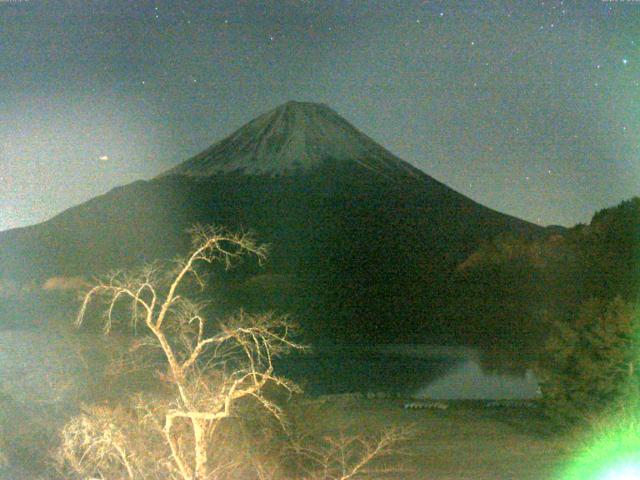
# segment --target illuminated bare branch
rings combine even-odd
[[[142,320],[151,337],[163,352],[170,376],[160,373],[177,391],[177,399],[173,406],[166,406],[161,429],[171,453],[172,460],[180,477],[186,480],[209,478],[207,442],[205,436],[213,424],[232,415],[232,409],[238,400],[247,397],[253,398],[277,419],[282,421],[281,410],[261,393],[268,382],[291,391],[296,391],[295,385],[273,374],[272,357],[288,349],[301,347],[290,338],[292,328],[286,319],[270,315],[251,316],[242,312],[228,322],[219,324],[217,335],[206,337],[206,321],[202,305],[188,300],[180,295],[185,279],[190,275],[202,288],[203,278],[196,268],[199,263],[222,262],[227,269],[248,253],[261,261],[267,256],[265,247],[257,244],[248,233],[235,234],[219,228],[196,226],[192,231],[194,242],[191,254],[177,264],[177,269],[165,288],[160,284],[157,266],[147,267],[137,274],[129,275],[117,272],[90,289],[85,296],[77,318],[78,325],[83,323],[89,304],[97,297],[107,298],[104,330],[107,334],[112,328],[117,305],[124,300],[130,301],[134,327]],[[193,438],[193,449],[189,453],[182,445],[175,424],[180,421],[187,421],[191,427]],[[208,373],[212,367],[218,369],[228,361],[233,361],[234,368],[227,372],[224,367],[216,385],[212,385]],[[209,362],[202,362],[203,352],[214,346]],[[139,341],[131,349],[136,350],[145,344]]]
[[[352,436],[341,435],[336,438],[332,437],[326,437],[323,444],[315,444],[309,447],[301,447],[299,443],[297,453],[306,459],[302,464],[305,471],[304,480],[344,480],[384,478],[392,474],[399,474],[402,470],[396,466],[380,464],[391,456],[400,454],[399,446],[414,436],[409,429],[391,429],[384,431],[378,438],[368,438],[362,435]]]
[[[137,333],[127,354],[139,356],[132,361],[120,356],[113,365],[114,374],[136,369],[146,369],[150,364],[149,348],[154,348],[163,366],[155,375],[163,389],[172,393],[158,396],[138,394],[135,399],[135,420],[128,429],[120,425],[123,412],[106,409],[88,410],[70,422],[63,431],[62,457],[75,473],[84,477],[115,478],[167,478],[189,480],[244,478],[230,473],[240,465],[216,455],[228,445],[216,443],[214,432],[221,430],[228,420],[242,414],[242,405],[247,403],[268,413],[265,417],[283,430],[286,423],[282,408],[264,393],[268,384],[288,393],[300,391],[296,385],[274,373],[274,358],[288,351],[303,348],[292,337],[294,327],[287,318],[269,313],[258,315],[242,312],[212,326],[207,324],[207,304],[189,299],[190,285],[204,286],[204,274],[198,267],[216,262],[228,269],[248,254],[264,261],[267,250],[246,233],[235,234],[219,228],[196,226],[193,230],[193,248],[187,257],[175,262],[176,268],[167,277],[156,263],[136,273],[115,272],[89,290],[84,297],[76,323],[82,325],[91,303],[100,298],[106,301],[104,331],[109,334],[122,313],[122,307],[129,306],[133,328],[143,327],[144,334]],[[322,446],[296,447],[303,478],[307,480],[372,478],[392,471],[378,464],[407,436],[403,431],[389,430],[376,440],[358,436],[326,439]],[[254,478],[269,479],[283,478],[272,464],[251,456],[249,462],[255,464]],[[149,440],[149,430],[155,434],[156,444]]]

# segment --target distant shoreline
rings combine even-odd
[[[373,345],[351,344],[342,344],[338,345],[323,345],[310,347],[309,352],[315,354],[329,353],[334,354],[343,351],[351,353],[369,353],[392,354],[422,358],[433,358],[444,357],[452,359],[478,360],[480,356],[481,347],[459,346],[434,345],[428,344],[379,344]]]

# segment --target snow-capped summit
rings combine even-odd
[[[225,172],[235,172],[253,175],[286,175],[304,172],[328,162],[354,162],[363,167],[385,175],[408,174],[414,176],[418,173],[416,169],[400,159],[357,129],[327,105],[317,103],[289,101],[247,123],[230,135],[207,149],[161,175],[181,175],[203,177]]]

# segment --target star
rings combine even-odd
[[[97,158],[101,161],[107,161],[109,160],[109,156],[107,155],[102,155]]]
[[[628,64],[628,60],[627,58],[623,58],[622,61],[623,64],[626,65]]]

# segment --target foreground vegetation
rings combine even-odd
[[[484,326],[488,331],[502,333],[500,341],[536,364],[544,396],[539,412],[488,411],[473,404],[459,403],[444,412],[405,412],[397,401],[367,400],[319,404],[302,400],[298,386],[274,373],[273,362],[288,351],[302,348],[288,319],[279,315],[238,313],[230,317],[216,317],[215,311],[198,292],[205,279],[201,264],[219,264],[227,268],[251,254],[261,260],[267,252],[250,237],[207,228],[196,231],[192,253],[168,271],[157,264],[136,272],[116,273],[89,289],[77,322],[90,331],[103,330],[119,340],[81,354],[90,386],[77,404],[25,402],[4,394],[0,399],[0,466],[29,468],[29,474],[9,473],[7,477],[85,478],[270,479],[431,478],[554,478],[571,454],[620,444],[619,435],[632,440],[625,454],[640,455],[639,402],[637,276],[629,273],[639,262],[640,199],[597,214],[590,227],[578,226],[566,235],[539,240],[500,239],[484,247],[460,267],[459,274],[481,306],[468,328],[477,328],[488,315],[502,324]]]
[[[354,478],[373,478],[431,480],[490,480],[512,478],[527,480],[551,479],[570,457],[577,443],[573,437],[553,435],[543,417],[536,410],[508,409],[487,409],[482,402],[450,402],[448,410],[404,410],[404,399],[365,399],[347,400],[335,399],[321,403],[301,396],[296,396],[283,404],[290,421],[309,449],[326,457],[329,452],[342,453],[346,449],[351,459],[366,452],[372,452],[378,443],[380,432],[411,431],[411,438],[395,445],[392,456],[383,456]],[[23,439],[34,447],[32,454],[45,455],[46,449],[55,447],[55,441],[47,442],[47,437],[33,435]],[[34,468],[33,457],[25,457],[26,464],[31,470],[21,473],[21,478],[36,478],[43,467]],[[225,454],[231,454],[230,450],[237,449],[236,455],[249,446],[245,443],[226,443]],[[343,478],[338,469],[330,475],[315,478]],[[253,439],[253,453],[265,437]],[[242,432],[226,431],[227,439]],[[55,472],[49,466],[50,478],[54,478]],[[265,431],[255,426],[254,433]],[[239,476],[235,478],[252,478],[245,476]]]
[[[570,425],[602,412],[624,397],[640,383],[640,371],[637,367],[640,356],[638,309],[640,302],[640,198],[636,198],[596,213],[589,225],[580,225],[541,239],[500,237],[486,244],[459,266],[459,274],[471,300],[477,302],[477,309],[465,309],[471,317],[467,327],[471,337],[482,336],[481,331],[489,332],[486,341],[501,344],[536,365],[546,403],[547,412],[559,422]]]
[[[108,363],[85,374],[104,378],[95,385],[105,390],[91,392],[86,404],[56,412],[49,408],[30,416],[32,425],[26,421],[23,408],[8,397],[1,402],[5,416],[2,437],[4,454],[25,460],[34,452],[39,458],[40,468],[62,478],[149,479],[175,478],[184,480],[227,479],[332,479],[373,478],[393,472],[393,467],[377,464],[408,436],[396,427],[379,432],[375,438],[366,435],[310,440],[304,429],[296,429],[295,415],[289,415],[282,405],[300,388],[274,373],[274,359],[290,350],[303,348],[293,337],[294,327],[285,317],[271,314],[248,314],[242,311],[234,316],[207,323],[207,302],[197,301],[195,286],[204,287],[205,273],[201,265],[221,263],[227,269],[247,255],[263,260],[267,251],[250,236],[207,227],[196,227],[193,232],[193,247],[188,257],[176,260],[173,271],[153,265],[136,272],[116,272],[89,289],[84,297],[76,325],[92,320],[107,334],[117,329],[134,333],[119,337],[129,348],[112,350]],[[57,445],[41,441],[59,429]],[[9,431],[14,425],[27,428],[26,435]],[[35,422],[45,425],[49,432],[38,431]],[[22,421],[15,422],[13,415],[21,412]],[[102,311],[103,321],[96,315]]]

